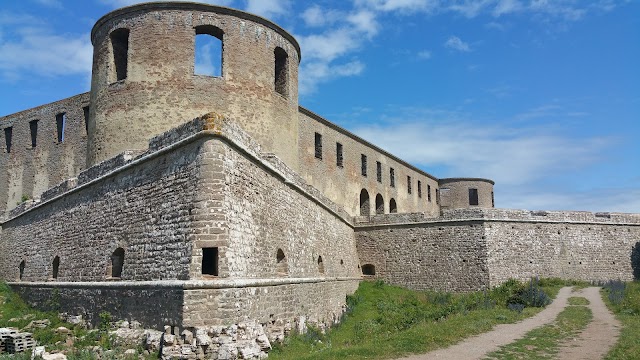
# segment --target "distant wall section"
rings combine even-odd
[[[89,94],[85,93],[76,96],[6,116],[0,118],[0,214],[12,209],[25,199],[38,198],[44,191],[70,177],[74,177],[86,167],[86,117],[89,106]],[[63,139],[58,138],[62,131]]]

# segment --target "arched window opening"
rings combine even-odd
[[[276,261],[277,259],[276,266],[276,272],[280,275],[284,275],[288,274],[288,269],[287,260],[285,255],[282,249],[278,249],[277,252]]]
[[[116,29],[110,35],[113,58],[113,67],[115,71],[115,81],[123,80],[127,78],[128,57],[129,39],[130,31],[127,29]]]
[[[368,276],[372,276],[376,274],[375,270],[375,266],[372,264],[366,264],[362,266],[362,274]]]
[[[362,216],[366,216],[370,215],[370,210],[369,195],[366,189],[362,189],[360,195],[360,215]]]
[[[218,77],[222,77],[223,57],[223,31],[215,26],[207,25],[195,27],[195,33],[194,74],[199,75],[204,75]]]
[[[60,261],[59,256],[56,256],[53,261],[52,268],[52,277],[53,279],[57,279],[58,278],[59,268]]]
[[[319,256],[317,261],[318,265],[318,270],[320,274],[324,274],[325,272],[324,264],[323,263],[322,256]]]
[[[288,79],[289,73],[288,69],[289,65],[288,55],[285,50],[279,47],[274,48],[275,64],[274,84],[276,92],[284,96],[288,96]]]
[[[384,202],[383,198],[381,194],[377,194],[376,197],[375,202],[376,200],[376,214],[384,214]]]
[[[19,265],[19,280],[21,280],[23,279],[26,263],[23,259]]]
[[[391,198],[390,200],[389,207],[389,212],[392,213],[398,213],[397,206],[395,199]]]
[[[111,256],[111,274],[110,274],[112,278],[121,278],[123,268],[125,252],[123,248],[117,248]]]

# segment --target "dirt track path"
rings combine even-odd
[[[581,333],[574,339],[564,344],[559,351],[557,358],[564,360],[591,360],[602,359],[616,342],[620,332],[620,323],[607,308],[602,299],[599,292],[600,288],[594,287],[589,287],[573,293],[570,296],[578,296],[585,297],[591,304],[587,306],[591,309],[593,315],[593,319]]]
[[[571,293],[571,287],[564,287],[559,292],[555,300],[542,311],[535,316],[514,324],[504,324],[498,325],[491,331],[469,338],[447,348],[439,349],[425,354],[413,355],[399,360],[413,360],[446,359],[456,360],[467,359],[481,359],[488,353],[496,350],[500,347],[510,343],[524,336],[528,331],[551,322],[555,320],[556,316],[564,309],[567,304],[567,300]]]

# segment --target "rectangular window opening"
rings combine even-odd
[[[127,78],[128,57],[129,39],[129,29],[116,29],[110,35],[110,37],[113,55],[113,64],[115,72],[115,81],[120,81]]]
[[[86,134],[88,134],[88,129],[90,112],[89,111],[89,106],[85,106],[87,107],[83,107],[83,111],[84,119]]]
[[[218,247],[212,247],[210,248],[203,248],[202,250],[203,254],[202,259],[202,274],[207,275],[218,276],[219,272],[218,271],[218,264],[219,256]]]
[[[417,185],[418,197],[421,198],[422,196],[422,191],[421,182],[422,181],[418,180]]]
[[[4,129],[5,140],[6,146],[6,152],[9,153],[11,152],[12,138],[12,127],[8,127]]]
[[[32,148],[35,148],[37,144],[37,140],[38,124],[39,121],[37,120],[33,120],[29,122],[30,127],[31,139],[31,144]]]
[[[428,202],[431,202],[432,200],[431,190],[431,186],[429,185],[427,185],[427,196]]]
[[[469,191],[469,205],[477,205],[479,204],[478,197],[478,190],[474,188],[470,188]]]
[[[492,208],[495,208],[495,206],[494,193],[492,190],[491,194]]]
[[[195,38],[194,65],[194,74],[218,77],[222,77],[223,59],[223,31],[215,26],[207,25],[195,27],[196,34]]]
[[[437,189],[435,190],[436,194],[436,204],[440,204],[440,194],[439,189]]]
[[[57,136],[58,143],[62,143],[64,141],[66,122],[67,118],[66,113],[60,113],[56,115]]]
[[[390,168],[390,185],[391,187],[395,187],[395,173],[394,168]]]
[[[322,159],[322,135],[316,132],[315,135],[315,158]]]
[[[377,161],[376,164],[376,173],[377,181],[381,183],[382,181],[382,166],[381,162]]]
[[[343,145],[340,143],[336,143],[336,165],[339,167],[343,167]]]
[[[407,186],[408,194],[411,194],[412,192],[412,188],[411,177],[409,176],[407,176]]]
[[[284,96],[288,96],[288,59],[288,55],[285,50],[277,46],[274,51],[275,59],[275,74],[274,83],[276,92],[277,92]]]
[[[361,175],[366,177],[367,175],[367,156],[363,154],[361,154]]]

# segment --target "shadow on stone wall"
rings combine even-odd
[[[631,254],[631,264],[633,271],[634,279],[636,280],[640,280],[640,241],[633,246]]]

